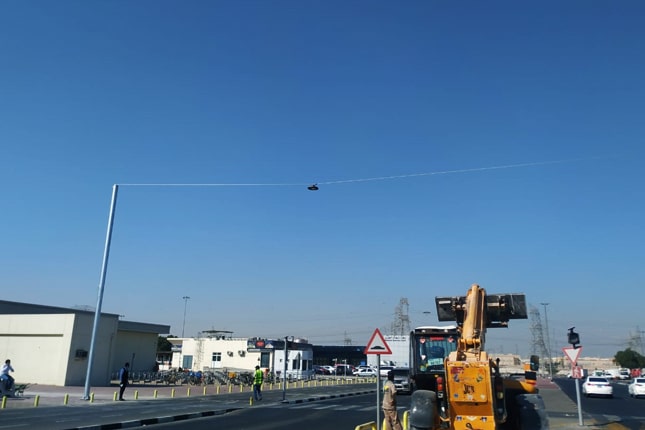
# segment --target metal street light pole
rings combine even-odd
[[[182,338],[184,337],[184,333],[186,317],[187,301],[191,298],[188,296],[183,296],[182,299],[183,299],[185,303],[184,310],[183,322],[182,327]]]
[[[282,397],[282,402],[286,402],[286,395],[287,373],[288,351],[288,342],[289,336],[285,336],[284,341],[284,364],[283,368],[284,374],[283,372],[282,392],[283,396]]]
[[[97,303],[92,330],[91,341],[88,358],[87,370],[84,391],[83,400],[90,400],[90,384],[93,360],[95,349],[96,340],[101,312],[102,303],[108,263],[111,241],[115,212],[118,190],[118,185],[114,183],[110,209],[102,265],[100,277]]]
[[[540,304],[544,306],[545,316],[545,321],[547,344],[547,352],[549,355],[549,370],[550,378],[553,379],[553,368],[552,359],[551,348],[549,330],[547,312],[547,306],[551,303],[545,303],[543,302]]]

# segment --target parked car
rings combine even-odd
[[[353,365],[338,365],[335,370],[335,375],[340,376],[352,376],[354,372],[354,369]]]
[[[410,376],[410,368],[395,368],[391,371],[394,373],[394,384],[398,392],[410,394],[412,390],[412,386]]]
[[[328,365],[323,365],[319,367],[321,367],[327,370],[328,372],[328,374],[333,375],[335,373],[335,369],[334,366]]]
[[[375,377],[378,375],[377,374],[376,370],[369,368],[359,368],[354,372],[354,376],[361,377]]]
[[[637,377],[632,380],[628,386],[628,392],[630,396],[636,398],[640,396],[645,396],[645,377]]]
[[[323,366],[320,366],[316,365],[312,368],[314,369],[314,373],[318,375],[329,375],[331,374],[329,370]]]
[[[597,377],[591,376],[586,378],[585,382],[582,385],[582,391],[584,395],[588,397],[593,395],[600,396],[613,397],[613,388],[611,384],[607,378],[603,377]]]

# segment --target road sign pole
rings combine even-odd
[[[380,406],[381,401],[380,399],[381,393],[381,389],[380,366],[380,354],[377,354],[377,384],[376,403],[377,415],[376,426],[377,430],[381,430],[380,411]]]
[[[581,400],[579,383],[579,379],[575,379],[576,391],[577,402],[578,408],[579,426],[583,426],[584,425],[583,420],[581,404]]]
[[[562,348],[565,355],[571,363],[571,375],[573,379],[574,375],[575,368],[577,367],[577,361],[582,349],[582,345],[577,348]],[[579,381],[580,378],[575,378],[576,392],[579,422],[579,426],[584,426],[583,421],[580,390]]]

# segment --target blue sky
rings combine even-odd
[[[546,302],[553,350],[564,347],[568,326],[580,331],[584,355],[611,356],[635,336],[643,335],[644,149],[645,4],[640,1],[463,2],[285,1],[4,1],[0,7],[0,179],[3,184],[0,231],[0,283],[4,299],[60,306],[96,306],[112,184],[120,186],[102,310],[128,319],[171,325],[171,334],[181,335],[186,304],[185,335],[209,329],[232,330],[235,336],[304,337],[317,344],[366,343],[375,328],[388,329],[400,300],[407,297],[412,326],[437,322],[434,297],[463,295],[473,282],[493,293],[521,292],[543,313]],[[494,352],[531,352],[531,320],[488,332],[487,348]],[[145,186],[125,184],[221,184],[210,186]],[[306,190],[311,183],[320,184],[317,193]]]

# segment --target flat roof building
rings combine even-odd
[[[13,375],[16,381],[23,383],[44,384],[62,386],[84,386],[87,373],[88,359],[95,313],[94,311],[0,300],[0,351],[4,360],[9,358],[15,371]],[[113,374],[127,361],[133,371],[142,370],[152,370],[155,363],[159,335],[170,333],[171,326],[120,320],[117,314],[101,313],[96,338],[90,384],[96,386],[109,385]]]

